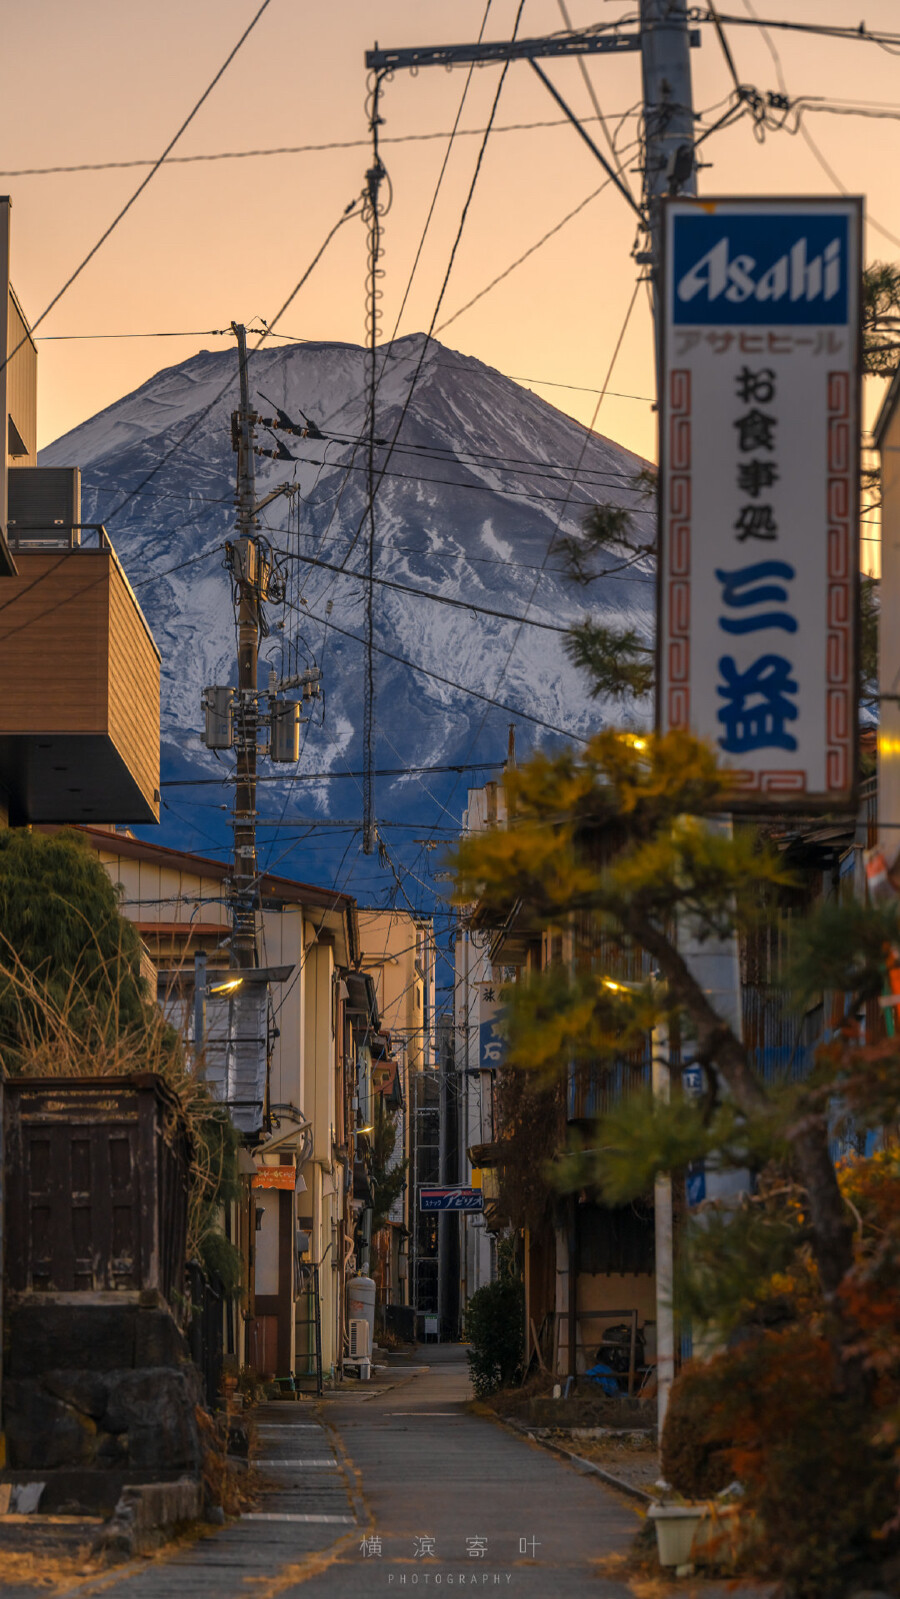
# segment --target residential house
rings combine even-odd
[[[0,348],[7,358],[0,365],[0,421],[7,441],[0,471],[0,743],[0,822],[16,826],[44,822],[156,822],[159,814],[159,652],[104,527],[82,524],[78,468],[46,469],[37,466],[37,348],[9,279],[10,200],[0,197]]]
[[[370,978],[380,1027],[371,1040],[371,1097],[360,1101],[361,1125],[375,1124],[377,1102],[395,1127],[394,1144],[386,1159],[386,1168],[406,1161],[407,1181],[402,1193],[394,1202],[372,1252],[370,1269],[376,1274],[381,1312],[389,1326],[409,1337],[415,1336],[417,1314],[425,1308],[418,1302],[427,1296],[426,1280],[433,1274],[415,1247],[420,1172],[425,1160],[424,1143],[431,1136],[426,1101],[436,1062],[434,1017],[436,958],[433,918],[398,909],[359,909],[362,969]]]
[[[265,1053],[267,1080],[256,1133],[246,1134],[242,1168],[248,1180],[244,1200],[226,1219],[227,1231],[245,1257],[247,1284],[239,1315],[224,1314],[224,1352],[238,1366],[248,1365],[268,1376],[290,1382],[297,1376],[339,1374],[346,1345],[345,1284],[352,1271],[353,1219],[350,1203],[352,1127],[349,1123],[344,1015],[346,978],[360,958],[355,902],[345,894],[266,874],[261,879],[260,943],[264,961],[259,1038],[249,1041]],[[190,1037],[197,1025],[195,971],[200,972],[199,997],[205,996],[205,1025],[199,1051],[213,1089],[238,1123],[246,1102],[229,1098],[233,1081],[222,1058],[235,1040],[227,1009],[244,977],[230,969],[230,919],[226,893],[227,864],[137,839],[126,832],[86,827],[82,833],[122,891],[122,912],[135,924],[154,964],[159,1000]]]

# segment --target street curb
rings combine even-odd
[[[575,1463],[586,1472],[597,1476],[608,1485],[620,1492],[646,1505],[652,1504],[654,1500],[653,1495],[633,1484],[629,1483],[591,1461],[549,1441],[536,1438],[530,1433],[525,1434],[539,1445],[553,1451]]]
[[[360,1483],[360,1475],[336,1427],[325,1415],[322,1407],[316,1406],[317,1418],[328,1436],[343,1478],[349,1500],[358,1524],[356,1531],[364,1532],[373,1526],[373,1517],[366,1503]]]
[[[595,1475],[607,1485],[647,1506],[654,1502],[652,1494],[619,1478],[607,1470],[561,1446],[535,1435],[525,1424],[499,1417],[486,1406],[483,1413],[517,1436],[526,1438],[536,1446],[545,1448],[576,1465],[586,1474]]]

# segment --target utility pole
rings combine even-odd
[[[687,21],[686,0],[640,0],[640,29],[645,139],[644,160],[644,206],[650,237],[650,263],[654,276],[655,316],[658,349],[658,310],[662,199],[665,194],[695,195],[697,191],[690,50],[691,44]]]
[[[639,0],[645,137],[643,184],[643,198],[649,236],[649,251],[639,258],[649,265],[652,277],[658,410],[662,407],[661,316],[663,285],[661,279],[662,197],[666,194],[696,195],[697,189],[691,66],[685,0]],[[658,1436],[662,1437],[675,1366],[673,1197],[671,1174],[659,1173],[654,1184],[655,1273],[657,1348],[657,1408]],[[669,1036],[665,1026],[654,1029],[651,1047],[652,1093],[658,1099],[668,1103],[670,1091]]]
[[[264,602],[281,603],[285,597],[285,585],[265,536],[259,533],[259,512],[280,496],[296,494],[299,486],[293,481],[279,485],[257,501],[254,457],[258,454],[293,460],[280,444],[276,451],[260,450],[255,443],[257,422],[306,437],[312,424],[302,429],[280,411],[277,420],[258,416],[250,401],[246,327],[232,322],[239,355],[240,405],[231,417],[232,445],[237,455],[235,538],[225,544],[226,563],[232,578],[238,636],[238,687],[212,685],[204,690],[205,728],[202,741],[212,750],[234,749],[236,759],[233,813],[233,863],[229,896],[232,924],[231,965],[248,971],[257,965],[257,906],[259,898],[257,843],[257,761],[262,733],[263,749],[274,763],[295,764],[299,758],[300,703],[280,697],[288,690],[301,688],[304,702],[318,697],[322,672],[315,668],[281,679],[273,669],[262,691],[258,687],[259,639],[265,631]]]
[[[661,279],[662,195],[697,195],[697,165],[694,147],[694,121],[689,39],[685,0],[640,0],[645,131],[644,200],[650,238],[649,263],[652,269],[657,363],[657,396],[660,415],[665,417],[665,397],[661,390],[661,309],[664,286]],[[654,1195],[656,1261],[658,1425],[661,1438],[675,1366],[675,1323],[673,1311],[673,1225],[671,1176],[662,1173],[656,1180]],[[741,978],[737,935],[700,942],[687,926],[679,934],[679,949],[715,1009],[725,1018],[738,1037],[742,1036]],[[672,1088],[668,1031],[661,1026],[653,1032],[653,1093],[667,1102]],[[706,1198],[728,1203],[747,1182],[741,1174],[726,1176],[715,1171],[714,1162],[706,1164]],[[707,818],[704,825],[709,832],[731,837],[731,818]]]
[[[699,31],[688,28],[687,0],[639,0],[639,30],[559,34],[550,38],[368,52],[365,64],[376,71],[471,62],[526,60],[635,213],[648,236],[649,248],[637,254],[637,261],[650,267],[653,291],[658,402],[661,370],[660,353],[662,202],[663,195],[694,195],[697,188],[690,50],[700,45]],[[539,62],[543,60],[640,51],[642,68],[645,138],[642,205],[637,204],[619,175],[598,148]],[[657,1184],[656,1204],[659,1408],[660,1426],[664,1418],[674,1367],[674,1322],[671,1303],[672,1263],[672,1197],[669,1177]],[[740,988],[735,989],[736,949],[732,939],[710,952],[685,948],[685,958],[703,960],[704,984],[720,1003],[723,988],[731,1001],[726,1012],[740,1011]],[[667,1039],[654,1035],[654,1091],[667,1095],[669,1086]],[[569,1323],[571,1337],[576,1306],[570,1294]],[[574,1362],[570,1351],[570,1374],[574,1374]]]
[[[243,969],[256,966],[256,902],[258,897],[256,825],[257,725],[257,687],[260,610],[266,565],[253,535],[255,526],[254,420],[250,405],[245,326],[232,323],[238,346],[240,373],[240,404],[235,431],[238,449],[237,480],[237,540],[227,554],[238,597],[238,699],[235,731],[236,781],[233,821],[234,825],[232,903],[232,964]]]

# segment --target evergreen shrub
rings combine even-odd
[[[851,1591],[854,1578],[868,1576],[879,1555],[889,1555],[897,1540],[887,1530],[896,1513],[896,1477],[890,1449],[876,1443],[877,1418],[870,1413],[866,1397],[836,1380],[835,1351],[826,1338],[799,1324],[784,1332],[765,1332],[715,1356],[709,1363],[689,1365],[674,1384],[662,1442],[662,1467],[665,1479],[688,1498],[709,1497],[734,1478],[743,1485],[755,1571],[783,1579],[788,1593],[802,1599],[835,1599]]]
[[[470,1374],[476,1397],[483,1398],[512,1383],[521,1371],[524,1349],[524,1290],[521,1281],[516,1278],[501,1278],[482,1287],[473,1294],[466,1311],[466,1336],[471,1346],[468,1355]]]

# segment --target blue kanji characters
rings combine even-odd
[[[798,709],[792,699],[798,694],[798,684],[789,661],[778,654],[764,654],[742,673],[732,656],[723,656],[718,663],[722,681],[716,692],[726,701],[717,713],[717,720],[723,724],[724,734],[717,742],[726,753],[739,754],[766,748],[796,750],[797,742],[785,725],[798,718]]]
[[[725,702],[716,714],[725,731],[718,741],[723,750],[733,755],[766,748],[795,750],[798,742],[786,725],[799,717],[795,699],[799,691],[792,663],[781,654],[765,653],[742,671],[730,654],[720,658],[718,694]],[[747,616],[719,616],[719,627],[725,632],[736,636],[772,629],[792,634],[798,631],[798,621],[787,608],[790,598],[787,585],[796,575],[794,567],[783,561],[769,559],[732,570],[716,569],[715,575],[722,587],[721,601],[725,610],[752,611]]]
[[[783,560],[760,561],[732,571],[716,569],[714,574],[722,586],[722,604],[727,608],[740,609],[765,604],[786,604],[789,599],[788,590],[782,585],[796,576],[795,569]],[[732,634],[743,634],[769,628],[778,628],[790,633],[797,632],[798,622],[789,612],[768,610],[751,616],[737,618],[721,617],[718,624],[725,631]],[[766,578],[784,580],[781,582],[762,582]]]

